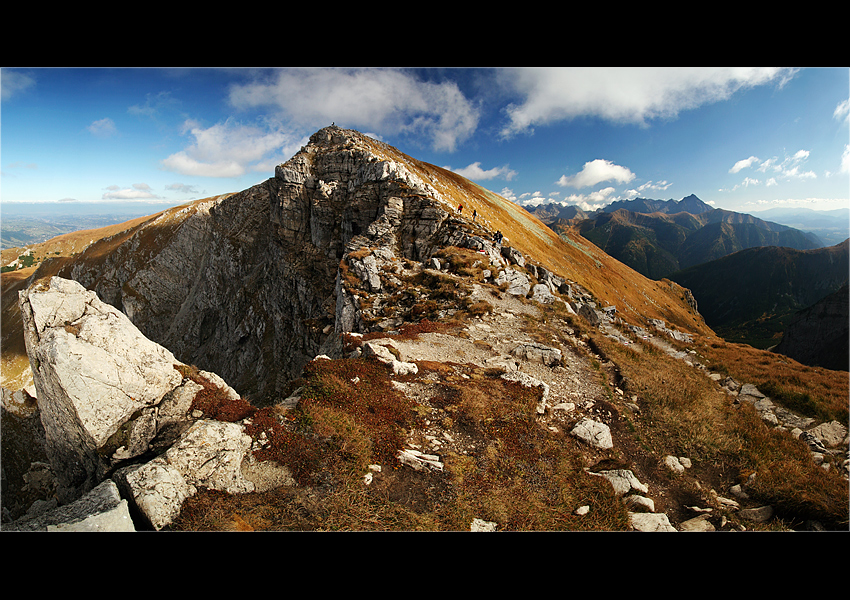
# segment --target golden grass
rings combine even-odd
[[[815,463],[807,446],[788,432],[776,429],[764,423],[749,403],[736,403],[702,372],[646,344],[638,350],[600,338],[597,342],[618,366],[626,380],[626,394],[638,395],[641,413],[634,418],[635,439],[658,460],[665,454],[690,457],[696,464],[711,465],[714,475],[705,474],[707,481],[713,478],[720,494],[736,483],[744,483],[752,473],[758,474],[749,491],[754,501],[772,505],[787,521],[815,519],[828,523],[831,528],[846,528],[848,521],[848,488],[837,460],[828,471]],[[846,425],[847,396],[842,386],[847,374],[786,363],[783,357],[741,345],[715,342],[701,346],[703,353],[711,357],[713,368],[747,383],[768,377],[785,383],[808,374],[808,384],[789,385],[789,389],[820,389],[823,395],[812,394],[814,405],[822,416],[839,418],[843,412]]]
[[[706,359],[709,365],[743,383],[752,383],[777,403],[802,414],[823,421],[837,420],[847,425],[848,419],[848,402],[850,398],[850,374],[846,371],[838,371],[804,365],[783,355],[741,344],[732,343],[717,339],[703,344],[699,349]]]

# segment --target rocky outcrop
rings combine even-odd
[[[386,292],[387,278],[406,260],[423,264],[438,247],[486,245],[465,229],[463,222],[453,217],[451,203],[394,149],[353,131],[330,127],[318,131],[292,159],[276,168],[275,176],[240,193],[214,198],[159,215],[121,239],[102,240],[57,274],[77,281],[126,314],[145,336],[167,348],[181,361],[217,373],[259,406],[276,402],[287,384],[319,351],[332,332],[363,331],[372,325],[363,316],[363,304],[345,288],[350,274],[370,293]],[[486,251],[503,261],[491,243]]]
[[[117,487],[112,480],[105,480],[78,500],[63,506],[28,516],[13,523],[3,526],[3,531],[91,532],[132,532],[137,530],[130,514],[128,502],[121,498]]]
[[[67,502],[89,491],[103,479],[110,468],[118,462],[144,453],[157,433],[156,412],[163,399],[181,384],[183,378],[173,366],[178,362],[169,351],[143,337],[123,313],[99,300],[95,293],[85,290],[79,283],[54,277],[48,283],[35,286],[21,293],[20,302],[27,349],[31,364],[50,461],[58,478],[57,494],[60,502]]]
[[[224,422],[208,418],[193,403],[200,393],[217,395],[225,402],[239,403],[240,397],[220,376],[184,366],[166,349],[143,336],[124,314],[106,303],[76,282],[55,277],[34,285],[20,294],[20,304],[44,437],[44,447],[59,507],[76,501],[113,477],[134,509],[156,530],[165,526],[178,514],[183,501],[201,488],[243,493],[292,482],[287,470],[275,465],[258,465],[251,453],[255,441],[245,432],[246,421]]]

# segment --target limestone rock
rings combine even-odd
[[[45,448],[57,481],[57,497],[61,505],[72,501],[102,481],[108,471],[120,468],[122,463],[151,451],[164,451],[182,435],[196,419],[190,412],[193,399],[202,386],[184,377],[175,367],[184,366],[168,350],[146,338],[123,313],[104,302],[77,282],[54,277],[47,282],[38,283],[21,293],[19,302],[24,324],[26,344],[38,397],[39,410],[45,433]],[[222,390],[231,400],[240,396],[219,375],[201,370],[197,377]]]
[[[664,464],[672,471],[676,473],[683,473],[686,468],[690,466],[690,462],[688,459],[684,459],[668,455],[664,459]]]
[[[843,424],[837,421],[832,421],[827,423],[823,423],[811,429],[806,432],[820,443],[823,447],[830,448],[839,445],[847,438],[848,430]]]
[[[633,490],[643,493],[649,492],[647,486],[640,482],[631,470],[625,469],[611,470],[601,471],[597,473],[591,473],[605,478],[609,480],[614,490],[618,495],[622,496]]]
[[[400,361],[396,358],[386,346],[376,342],[367,342],[363,344],[362,351],[364,356],[373,356],[378,360],[393,367],[392,368],[395,375],[415,374],[419,371],[416,363]]]
[[[180,384],[183,378],[173,365],[180,364],[169,351],[144,337],[122,312],[100,301],[95,293],[86,290],[77,282],[54,277],[46,284],[37,284],[22,292],[19,300],[24,326],[26,347],[30,359],[49,456],[59,480],[59,502],[67,502],[90,490],[101,480],[106,469],[115,460],[108,455],[117,450],[120,460],[143,452],[155,434],[155,409],[164,396]]]
[[[178,469],[172,466],[163,458],[157,458],[145,464],[126,467],[117,471],[114,477],[121,488],[133,501],[136,508],[150,523],[155,530],[159,530],[171,523],[179,513],[185,500],[195,494],[197,490],[187,482]]]
[[[497,286],[506,285],[506,293],[517,296],[526,296],[531,288],[530,283],[527,276],[521,272],[506,267],[504,270],[500,271],[495,281]]]
[[[195,422],[168,451],[147,463],[123,468],[116,473],[116,478],[125,493],[155,529],[159,530],[171,523],[179,513],[185,500],[195,494],[199,488],[218,490],[233,494],[256,491],[254,483],[246,478],[242,467],[253,443],[240,424],[206,420]]]
[[[679,531],[690,532],[697,532],[714,531],[716,530],[709,520],[709,514],[703,514],[681,523]]]
[[[601,321],[597,311],[587,304],[582,304],[577,312],[579,316],[580,316],[592,326],[598,326]]]
[[[613,448],[613,440],[608,426],[604,424],[588,418],[584,418],[572,429],[571,434],[583,440],[592,446],[603,449]]]
[[[534,285],[532,289],[532,299],[537,302],[544,304],[552,304],[556,299],[551,290],[546,284],[539,283]]]
[[[507,246],[501,246],[501,255],[508,260],[510,264],[517,265],[521,267],[525,266],[525,259],[521,252],[511,247]]]
[[[774,511],[770,505],[755,508],[743,509],[737,513],[740,518],[757,523],[764,523],[768,521],[773,517]]]
[[[489,532],[496,531],[497,523],[483,520],[476,517],[471,524],[470,529],[471,532]]]
[[[128,503],[120,497],[116,483],[107,479],[76,501],[43,513],[33,518],[25,518],[3,526],[3,531],[25,531],[129,532],[137,531],[128,510]]]
[[[369,291],[376,292],[381,290],[382,284],[376,258],[371,254],[361,259],[350,259],[351,267],[355,274],[366,284]]]
[[[660,513],[629,513],[629,522],[632,529],[636,531],[647,532],[677,532],[670,522],[666,514]]]
[[[517,345],[511,352],[512,355],[528,360],[540,362],[548,366],[552,366],[560,364],[562,359],[562,354],[561,349],[534,342]]]
[[[650,512],[655,512],[655,505],[653,500],[637,494],[632,494],[634,495],[627,496],[623,499],[627,506],[631,508],[643,508]]]

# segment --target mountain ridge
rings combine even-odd
[[[396,214],[381,198],[397,193],[410,207],[402,220],[403,239],[394,240],[398,256],[420,261],[437,243],[424,237],[448,235],[462,225],[452,220],[459,204],[465,203],[467,214],[475,208],[490,231],[499,230],[524,254],[537,257],[545,267],[583,285],[602,305],[616,305],[622,316],[639,322],[654,317],[693,331],[707,331],[699,316],[681,300],[683,293],[675,284],[647,281],[575,235],[563,239],[522,208],[449,171],[416,160],[387,145],[350,130],[325,128],[313,135],[311,143],[277,169],[275,177],[239,193],[202,200],[161,212],[127,232],[96,241],[72,259],[60,257],[44,261],[33,275],[34,280],[56,275],[77,280],[129,315],[144,334],[198,365],[219,373],[240,390],[263,394],[257,387],[263,377],[253,374],[263,362],[271,365],[272,345],[300,344],[285,372],[297,373],[328,336],[321,332],[336,319],[335,281],[338,262],[360,243],[375,243],[368,227],[382,210]],[[244,281],[244,289],[271,284],[292,286],[288,293],[298,299],[292,314],[280,314],[270,290],[267,297],[237,293],[236,297],[215,297],[230,285],[229,280]],[[640,294],[621,298],[613,281],[631,283]],[[296,332],[284,334],[279,322],[285,322]],[[261,324],[276,313],[271,330]],[[422,233],[422,224],[436,229]],[[217,340],[227,330],[228,340]],[[275,389],[285,386],[282,376]]]
[[[709,324],[725,337],[737,341],[749,340],[759,347],[768,347],[776,344],[784,326],[796,312],[811,306],[846,284],[850,267],[850,239],[834,246],[807,250],[770,246],[746,249],[707,263],[696,265],[670,275],[671,279],[690,289],[699,302],[703,316]]]
[[[12,294],[23,288],[36,295],[64,287],[80,290],[71,304],[87,313],[85,299],[93,292],[185,364],[165,369],[181,389],[207,388],[193,378],[200,368],[224,379],[240,411],[226,425],[194,401],[180,416],[212,432],[227,429],[254,458],[274,461],[292,470],[293,482],[260,492],[234,494],[184,487],[191,496],[168,527],[179,529],[442,529],[741,530],[785,525],[755,520],[775,512],[798,528],[846,526],[846,476],[839,448],[814,459],[805,440],[787,433],[793,423],[819,442],[814,420],[847,419],[842,375],[724,343],[704,322],[689,290],[669,280],[651,281],[570,231],[558,234],[520,207],[448,171],[419,161],[353,130],[323,128],[271,178],[248,189],[170,209],[87,240],[84,250],[3,276],[5,356]],[[157,411],[131,411],[105,446],[114,460],[130,454],[125,436],[144,432]],[[78,340],[92,332],[83,322],[31,299],[52,319],[56,339]],[[788,403],[800,383],[818,389],[803,417],[773,405],[754,387],[768,385],[777,404]],[[32,443],[17,446],[15,484],[47,471],[43,462],[21,459]],[[239,478],[240,461],[212,455],[202,465],[227,462]],[[36,371],[46,373],[56,350],[46,347]],[[158,456],[133,472],[161,469],[166,458]],[[182,437],[167,452],[173,466],[186,439]],[[30,341],[36,342],[38,324],[29,319]],[[3,416],[4,435],[16,423]],[[31,410],[33,401],[21,392],[22,404]],[[201,481],[190,467],[187,481]]]
[[[549,225],[557,231],[564,231],[574,227],[578,233],[605,251],[652,279],[662,279],[679,270],[718,258],[749,247],[766,246],[786,246],[798,249],[810,249],[824,246],[823,242],[813,234],[808,234],[787,226],[762,220],[749,214],[713,208],[692,194],[680,201],[670,200],[666,201],[643,199],[615,202],[594,213],[586,214],[586,218],[558,221],[551,217]]]

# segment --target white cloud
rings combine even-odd
[[[306,141],[279,130],[271,130],[253,126],[247,126],[228,121],[204,128],[199,123],[190,120],[184,124],[183,133],[189,133],[195,140],[187,149],[171,155],[161,162],[164,169],[186,175],[214,177],[238,177],[252,170],[269,171],[273,166],[290,158]]]
[[[749,158],[737,161],[729,171],[729,173],[736,173],[742,170],[742,169],[751,167],[755,163],[759,162],[758,158],[754,156],[750,156]]]
[[[777,156],[762,161],[754,156],[738,161],[730,168],[729,173],[737,173],[746,168],[756,165],[756,170],[763,173],[772,175],[765,178],[765,185],[769,187],[777,185],[783,180],[796,179],[814,179],[818,177],[812,170],[803,170],[803,163],[809,159],[810,151],[801,149],[792,156],[780,160]],[[761,184],[760,179],[746,177],[741,183],[726,191],[733,191],[741,187],[747,187]]]
[[[637,197],[647,192],[651,192],[664,191],[671,187],[673,183],[665,181],[655,182],[649,181],[639,186],[633,190],[628,190],[623,194],[629,197]]]
[[[446,168],[468,179],[475,181],[495,179],[502,178],[508,181],[512,180],[517,173],[509,168],[507,165],[486,170],[482,169],[480,162],[475,162],[463,168],[457,169]]]
[[[585,163],[581,172],[572,176],[563,176],[556,182],[563,187],[572,187],[578,189],[592,186],[605,181],[616,181],[622,183],[627,183],[633,180],[635,176],[628,168],[615,164],[610,161],[601,159],[598,159]]]
[[[844,100],[837,105],[833,113],[833,117],[839,120],[848,121],[850,118],[850,100]]]
[[[499,195],[508,200],[515,203],[518,203],[518,199],[513,190],[509,188],[505,187],[500,191]]]
[[[537,125],[584,116],[596,117],[618,123],[646,124],[648,120],[660,118],[675,118],[680,112],[727,99],[741,89],[772,83],[782,85],[796,73],[795,69],[767,67],[547,67],[507,69],[501,72],[502,83],[513,88],[523,98],[519,103],[508,106],[506,110],[509,122],[502,131],[505,136],[529,130]]]
[[[0,70],[0,99],[4,102],[11,100],[14,96],[24,92],[35,86],[36,80],[30,75],[10,70],[7,67]]]
[[[105,138],[117,133],[117,129],[113,120],[107,117],[93,122],[88,127],[89,132],[98,137]]]
[[[107,192],[102,195],[102,200],[139,200],[156,199],[159,197],[154,194],[149,185],[144,183],[138,183],[129,188],[122,188],[114,185],[107,188]]]
[[[348,127],[369,128],[383,134],[413,133],[426,135],[434,149],[452,151],[475,131],[479,120],[478,110],[467,100],[454,82],[435,83],[422,81],[407,72],[391,69],[296,68],[277,71],[270,79],[231,87],[230,100],[233,106],[242,109],[272,106],[278,109],[286,120],[303,127],[327,126],[332,122]]]
[[[850,174],[850,144],[845,145],[843,153],[841,159],[841,163],[840,172]]]
[[[564,198],[563,203],[577,206],[585,211],[594,211],[607,205],[616,199],[611,197],[615,190],[612,186],[587,194],[574,194]]]

